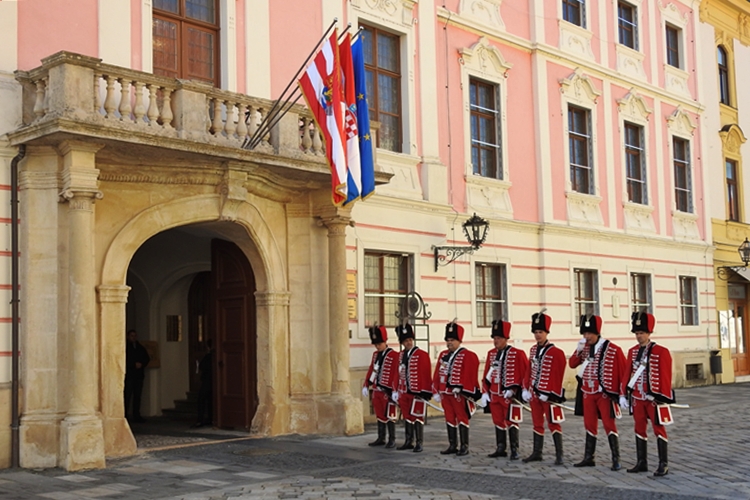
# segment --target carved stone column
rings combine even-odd
[[[99,390],[99,356],[97,336],[95,274],[94,227],[94,201],[102,198],[97,179],[99,171],[95,167],[95,155],[101,146],[71,140],[60,145],[59,149],[63,156],[63,189],[60,200],[68,202],[68,280],[67,284],[68,318],[67,341],[69,382],[67,386],[68,412],[61,425],[60,465],[69,471],[105,467],[104,440],[102,422],[97,414]]]
[[[331,400],[332,408],[321,407],[321,415],[332,411],[334,415],[327,415],[327,418],[319,418],[319,422],[329,419],[338,428],[330,429],[321,428],[322,431],[343,432],[347,434],[362,432],[363,428],[361,401],[352,397],[350,386],[350,367],[346,275],[346,228],[351,224],[350,209],[332,207],[328,210],[324,210],[320,215],[320,224],[325,226],[328,230],[329,314],[329,336],[331,371],[332,371]]]
[[[97,289],[100,308],[101,354],[100,372],[106,375],[101,377],[101,413],[103,422],[104,450],[107,457],[133,455],[137,450],[137,444],[124,415],[124,404],[123,397],[125,370],[125,307],[130,287],[125,285],[99,285]]]
[[[252,431],[265,435],[275,435],[289,433],[290,419],[289,342],[289,308],[291,293],[286,291],[255,291],[257,314],[257,331],[260,333],[257,338],[257,353],[258,395],[259,403],[253,423]]]

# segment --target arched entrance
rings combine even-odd
[[[205,409],[212,408],[212,422],[219,427],[249,430],[257,407],[257,361],[256,337],[255,276],[246,256],[236,243],[223,238],[233,229],[228,221],[184,226],[167,230],[151,237],[136,251],[128,269],[127,285],[131,288],[126,308],[126,328],[138,331],[140,340],[151,353],[152,361],[147,370],[142,406],[145,416],[170,415],[174,417],[197,419],[198,401],[202,382],[213,388],[203,393],[201,405]],[[212,372],[208,377],[198,374],[198,363],[208,351],[209,345],[214,347]]]

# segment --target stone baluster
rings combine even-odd
[[[48,89],[49,89],[49,76],[44,77],[44,85],[45,91],[43,103],[43,109],[45,117],[48,114],[49,110],[49,103],[50,97]]]
[[[94,93],[94,112],[101,115],[101,109],[102,105],[100,93],[100,80],[102,75],[98,73],[94,73],[93,91]]]
[[[249,106],[248,110],[249,112],[247,119],[248,125],[248,136],[253,137],[258,127],[257,108],[254,106]]]
[[[114,86],[115,78],[108,75],[103,76],[106,82],[106,95],[104,103],[104,108],[106,113],[106,117],[111,119],[116,118],[115,112],[117,108],[116,103]]]
[[[40,79],[35,82],[36,90],[36,97],[35,104],[33,110],[34,114],[36,115],[36,119],[41,119],[45,114],[45,101],[46,87],[44,79]]]
[[[120,104],[118,110],[120,114],[120,119],[124,121],[129,121],[131,118],[131,111],[130,88],[131,82],[127,80],[122,78],[118,78],[117,80],[120,84],[121,88],[121,95]]]
[[[144,84],[140,82],[135,82],[134,84],[135,88],[134,93],[135,105],[133,111],[134,119],[137,124],[141,124],[144,116],[146,112],[146,108],[144,104],[143,92]]]
[[[165,129],[172,129],[172,122],[174,118],[173,112],[171,106],[171,99],[172,89],[162,87],[163,99],[160,122]]]
[[[312,140],[310,136],[310,129],[309,125],[310,123],[310,119],[306,117],[301,117],[300,119],[302,122],[302,131],[301,144],[302,150],[306,153],[310,151],[312,144]]]
[[[246,121],[247,105],[241,103],[237,103],[238,111],[238,115],[237,128],[236,130],[239,141],[243,141],[247,138],[248,134],[248,129]]]
[[[226,119],[224,127],[224,131],[228,139],[234,138],[234,134],[236,129],[237,129],[237,125],[234,119],[235,113],[235,104],[227,100],[228,101],[224,101],[226,109]]]
[[[217,135],[222,131],[223,127],[222,118],[221,120],[222,110],[221,106],[223,102],[217,98],[212,98],[211,101],[213,105],[213,114],[210,131],[212,134]]]
[[[312,129],[310,132],[312,135],[312,148],[314,154],[319,155],[323,153],[323,145],[321,136],[317,128],[313,123]]]
[[[147,112],[147,116],[150,126],[154,126],[158,124],[159,114],[157,99],[158,85],[151,84],[147,86],[149,93],[149,106]]]

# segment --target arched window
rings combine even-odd
[[[730,99],[729,78],[729,69],[727,53],[723,47],[719,46],[717,51],[718,69],[719,79],[720,101],[722,104],[731,105]]]

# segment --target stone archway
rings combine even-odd
[[[99,335],[101,342],[101,409],[104,431],[106,457],[132,455],[136,449],[135,441],[123,416],[122,397],[124,370],[124,356],[122,350],[122,333],[125,327],[125,305],[128,289],[125,283],[130,260],[138,248],[153,235],[177,227],[196,223],[226,221],[221,215],[221,195],[200,195],[168,202],[151,207],[135,215],[124,224],[105,251],[97,290],[100,308]],[[246,201],[236,205],[231,221],[236,225],[225,227],[227,239],[235,241],[248,259],[256,278],[257,348],[258,408],[252,423],[251,432],[264,435],[286,433],[289,428],[289,396],[288,365],[289,340],[288,321],[289,294],[287,284],[285,258],[280,243],[258,209]],[[241,233],[247,236],[244,242],[236,240]]]

